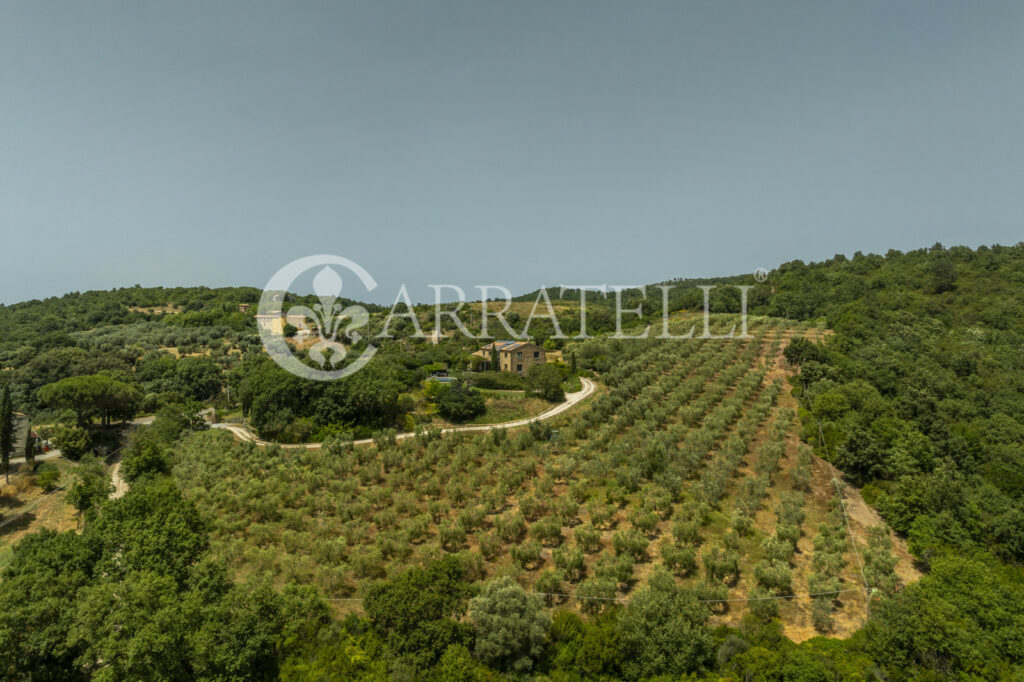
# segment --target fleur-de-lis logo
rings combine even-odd
[[[361,305],[345,306],[340,300],[344,280],[332,266],[340,266],[355,274],[368,293],[377,287],[376,283],[366,270],[354,262],[339,256],[317,255],[298,259],[279,270],[269,281],[260,300],[258,320],[268,320],[268,324],[259,324],[260,335],[268,354],[281,366],[296,375],[317,380],[331,380],[352,374],[367,364],[377,350],[375,346],[369,344],[353,362],[343,363],[350,353],[352,345],[357,344],[365,338],[359,329],[367,327],[370,313]],[[309,348],[308,355],[321,369],[303,363],[295,356],[280,330],[280,301],[284,293],[301,274],[320,267],[313,279],[313,288],[318,300],[312,307],[294,306],[288,310],[288,318],[303,317],[309,324],[305,325],[317,334],[318,340]]]
[[[311,320],[319,331],[320,339],[309,350],[309,356],[322,367],[328,364],[333,367],[343,361],[348,352],[346,348],[336,337],[341,330],[351,343],[358,343],[363,337],[356,329],[368,325],[369,315],[364,307],[357,305],[345,307],[338,301],[343,287],[343,280],[332,267],[324,266],[313,279],[313,288],[320,302],[315,304],[312,309],[305,306],[294,306],[289,311],[289,315],[303,315],[307,320]],[[342,324],[345,319],[350,320],[346,326]]]

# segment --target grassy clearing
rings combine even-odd
[[[509,391],[485,391],[486,413],[470,421],[471,424],[494,424],[522,419],[535,416],[542,413],[551,407],[550,403],[538,398],[526,396],[523,392]]]
[[[34,482],[33,476],[11,476],[11,484],[0,484],[0,523],[10,521],[0,528],[0,569],[10,560],[11,548],[26,535],[46,528],[58,531],[73,530],[78,528],[77,511],[65,502],[66,490],[56,490],[48,494]],[[76,465],[63,459],[49,460],[61,473],[60,486],[67,482],[67,474]]]

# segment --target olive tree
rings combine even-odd
[[[692,592],[677,587],[672,576],[659,571],[652,576],[647,586],[642,589],[630,600],[618,621],[619,651],[623,676],[627,679],[639,679],[662,675],[676,676],[700,670],[708,662],[711,655],[713,640],[705,625],[708,615],[707,609],[699,603]]]
[[[532,669],[535,661],[543,651],[551,624],[550,616],[544,611],[539,596],[527,594],[523,588],[510,577],[506,576],[486,584],[481,593],[469,602],[469,614],[476,632],[475,655],[485,664],[506,671],[524,674]]]

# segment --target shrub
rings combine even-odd
[[[601,558],[595,567],[594,571],[596,576],[613,580],[619,585],[626,587],[632,586],[633,580],[633,576],[635,565],[633,557],[627,554],[614,557],[607,555]]]
[[[530,529],[530,533],[534,537],[543,545],[547,547],[558,547],[563,541],[561,519],[557,517],[549,516],[535,522]]]
[[[37,471],[35,478],[36,484],[43,488],[45,492],[50,492],[55,489],[60,478],[60,471],[53,465],[49,463],[43,463]]]
[[[773,598],[770,592],[760,587],[756,586],[751,589],[748,602],[748,608],[753,617],[759,621],[766,623],[779,616],[778,600]]]
[[[478,538],[479,551],[486,560],[492,561],[500,555],[502,547],[500,540],[492,533],[479,533]]]
[[[736,579],[739,575],[739,557],[735,551],[724,549],[718,546],[713,546],[703,554],[703,561],[708,582],[722,581],[728,579]]]
[[[162,445],[154,434],[148,428],[137,436],[133,438],[125,449],[120,468],[121,475],[127,482],[133,482],[144,475],[166,473],[170,471],[170,461]]]
[[[534,540],[530,540],[512,548],[511,553],[513,560],[522,568],[526,570],[536,570],[543,562],[541,555],[541,545]]]
[[[625,554],[631,556],[636,560],[641,561],[646,558],[646,550],[649,544],[647,539],[638,531],[634,529],[626,531],[616,532],[613,537],[613,544],[616,554],[620,555]]]
[[[749,516],[741,512],[735,512],[733,515],[731,524],[736,533],[742,536],[745,536],[750,534],[753,528],[753,519]]]
[[[640,531],[649,537],[653,537],[656,535],[657,525],[659,521],[658,515],[653,512],[645,511],[641,509],[637,509],[630,514],[629,519],[634,528]]]
[[[611,505],[596,503],[592,503],[588,505],[588,510],[593,526],[597,528],[606,530],[614,527],[614,520],[615,508]]]
[[[534,521],[546,512],[546,504],[532,494],[523,495],[519,500],[519,509],[527,520]]]
[[[494,523],[498,536],[505,542],[516,542],[521,538],[526,528],[526,524],[525,519],[520,512],[513,512],[496,518]]]
[[[50,439],[63,456],[74,461],[79,459],[89,451],[90,445],[89,433],[86,429],[76,426],[60,424],[54,427]]]
[[[561,547],[553,551],[553,560],[556,567],[564,574],[566,578],[572,582],[577,582],[582,578],[586,571],[583,551],[579,548]]]
[[[812,614],[811,612],[812,623],[816,630],[822,633],[829,632],[832,628],[833,624],[832,617],[832,599],[827,597],[823,598],[819,597],[812,600]]]
[[[690,574],[695,570],[697,565],[696,556],[696,550],[692,547],[680,547],[665,542],[661,547],[661,555],[665,566],[678,575]]]
[[[771,560],[789,563],[792,558],[794,553],[793,545],[787,540],[781,539],[777,536],[767,536],[762,542],[761,545],[765,552],[765,556]]]
[[[754,577],[761,586],[778,594],[788,594],[791,590],[792,573],[789,565],[784,562],[776,560],[764,560],[757,563],[754,568]]]
[[[672,531],[677,543],[699,546],[702,540],[700,533],[700,525],[697,521],[682,520],[673,522]]]
[[[575,540],[578,546],[586,553],[593,553],[601,550],[601,534],[590,524],[586,524],[576,529],[574,533]]]
[[[535,590],[541,594],[549,607],[564,600],[563,594],[564,590],[563,574],[558,570],[552,570],[550,569],[540,574],[534,586]]]
[[[110,493],[113,489],[109,481],[109,477],[104,466],[100,460],[94,458],[92,454],[86,454],[73,474],[73,480],[68,490],[66,499],[81,513],[92,510],[108,498]]]
[[[616,581],[606,578],[599,578],[595,577],[583,581],[576,590],[576,594],[579,599],[581,611],[586,614],[596,615],[601,613],[614,605],[617,591]]]
[[[492,371],[485,371],[472,374],[467,381],[477,388],[500,390],[521,390],[527,387],[525,379],[517,374],[508,372]]]
[[[441,547],[446,551],[451,552],[457,551],[465,545],[466,537],[466,531],[461,524],[457,522],[449,525],[443,526],[439,529],[439,535]]]

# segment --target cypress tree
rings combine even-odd
[[[9,385],[5,385],[2,395],[0,395],[0,464],[5,475],[6,482],[9,483],[9,460],[10,454],[13,444],[13,409],[11,401]]]
[[[26,440],[24,454],[26,465],[26,471],[31,473],[34,468],[34,443],[32,437],[31,423],[29,422],[27,426]]]

